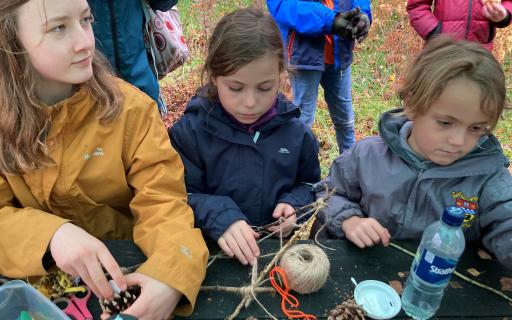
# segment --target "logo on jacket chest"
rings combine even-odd
[[[479,200],[478,196],[467,196],[462,193],[464,192],[452,192],[451,196],[455,201],[455,206],[463,209],[465,214],[464,223],[463,221],[463,226],[467,228],[471,226],[474,222],[476,220],[478,208],[478,200]]]
[[[104,149],[101,147],[96,147],[93,151],[92,153],[87,153],[85,150],[87,149],[87,145],[84,146],[84,151],[82,152],[83,160],[88,161],[86,160],[90,160],[93,157],[100,157],[104,156]]]
[[[285,147],[280,147],[278,151],[280,154],[290,154],[290,151]]]

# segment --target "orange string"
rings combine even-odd
[[[293,308],[297,308],[301,305],[296,297],[289,293],[289,288],[284,270],[280,267],[276,266],[269,272],[269,276],[272,285],[281,296],[282,298],[281,304],[281,308],[284,314],[290,319],[297,319],[316,320],[316,317],[313,315],[307,314],[299,310],[288,309],[287,303]],[[278,282],[282,283],[282,287]]]

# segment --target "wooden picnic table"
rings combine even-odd
[[[330,274],[326,284],[320,291],[307,295],[296,295],[300,302],[300,310],[315,315],[319,319],[326,319],[328,311],[353,294],[354,287],[350,280],[352,276],[360,282],[364,280],[379,280],[387,283],[394,280],[399,281],[405,286],[406,277],[402,273],[408,274],[412,260],[410,256],[392,247],[377,246],[373,248],[360,249],[348,241],[342,240],[328,240],[321,243],[335,250],[326,250],[331,263]],[[493,293],[453,276],[444,296],[441,306],[436,315],[436,319],[499,319],[512,318],[512,306],[503,298]],[[485,260],[476,255],[480,245],[468,243],[464,254],[457,267],[458,271],[486,285],[501,291],[500,278],[512,276],[512,272],[502,266],[495,260]],[[188,319],[223,319],[232,313],[241,300],[240,296],[231,293],[218,291],[200,291],[194,312]],[[217,259],[208,269],[206,278],[203,285],[208,286],[218,285],[239,287],[250,283],[251,268],[242,265],[233,259]],[[280,296],[276,294],[262,293],[257,296],[259,301],[277,318],[286,319],[280,308]],[[246,319],[252,317],[259,319],[269,319],[268,315],[254,301],[249,307],[241,312],[237,319]],[[269,239],[260,244],[262,255],[277,251],[280,245],[277,239]],[[414,253],[418,242],[398,242],[394,242]],[[213,255],[220,250],[215,244],[209,244],[210,254]],[[259,262],[259,271],[271,259],[262,257]],[[473,268],[480,272],[479,276],[475,277],[468,274],[468,268]],[[408,319],[402,310],[395,319]]]

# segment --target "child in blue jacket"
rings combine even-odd
[[[370,0],[313,0],[309,1],[293,0],[266,0],[269,11],[279,26],[285,47],[285,56],[291,70],[289,76],[292,88],[294,104],[301,108],[301,118],[310,128],[314,122],[319,84],[324,88],[324,95],[335,130],[338,149],[340,153],[350,148],[355,142],[354,119],[351,90],[351,72],[352,54],[356,39],[359,43],[364,40],[369,30],[371,18]]]
[[[189,193],[189,202],[195,213],[196,225],[201,228],[206,237],[217,241],[222,250],[229,256],[236,256],[242,264],[253,264],[259,253],[257,242],[258,235],[250,226],[264,226],[282,217],[288,219],[284,224],[269,227],[268,231],[288,236],[292,231],[296,220],[295,209],[315,200],[309,184],[320,180],[320,171],[318,157],[319,146],[310,129],[299,119],[300,110],[289,102],[279,93],[280,76],[284,69],[283,49],[279,31],[271,16],[253,8],[238,10],[225,16],[216,27],[211,37],[203,72],[208,82],[188,104],[184,115],[170,130],[169,134],[173,145],[184,161],[186,186]]]

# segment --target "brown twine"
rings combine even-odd
[[[331,190],[325,197],[317,199],[316,201],[299,209],[300,212],[306,212],[302,215],[306,215],[312,213],[310,218],[304,223],[300,225],[293,235],[280,249],[271,260],[256,277],[257,271],[254,267],[251,274],[251,286],[235,287],[215,286],[201,287],[201,290],[212,290],[229,292],[241,295],[242,299],[231,315],[230,315],[225,319],[233,319],[238,316],[243,307],[247,308],[254,299],[268,314],[268,315],[275,319],[256,298],[256,293],[267,292],[274,292],[273,288],[267,287],[260,287],[265,281],[265,276],[269,273],[270,269],[274,267],[288,249],[299,240],[308,238],[309,234],[308,226],[310,226],[316,217],[320,209],[324,208],[328,200],[335,190]],[[222,255],[217,254],[213,258],[208,264],[209,267],[213,262],[213,261]],[[248,290],[251,294],[247,294]]]
[[[318,246],[311,244],[296,244],[286,251],[283,255],[279,263],[287,277],[290,288],[299,293],[304,294],[314,293],[324,286],[329,274],[330,264],[329,260],[325,252]]]

